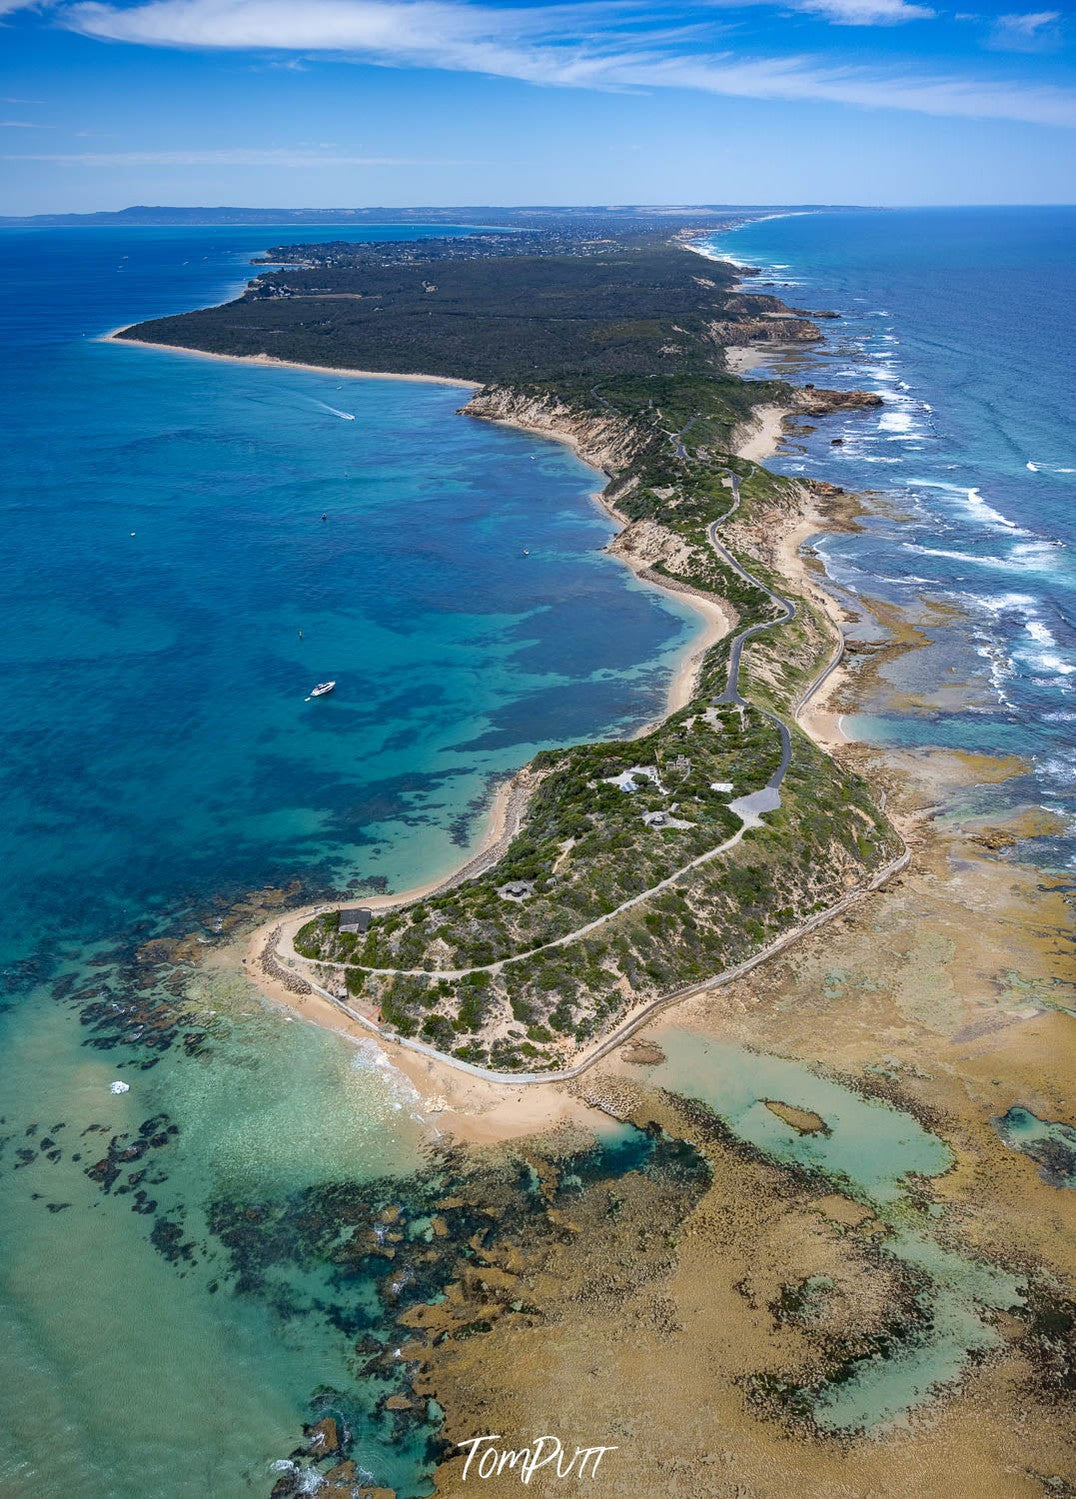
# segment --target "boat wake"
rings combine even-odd
[[[337,409],[326,403],[318,400],[313,403],[323,410],[341,419],[351,421],[355,421],[355,416],[351,413]]]

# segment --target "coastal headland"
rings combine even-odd
[[[1018,764],[953,753],[880,753],[844,739],[839,714],[886,691],[885,661],[919,646],[916,619],[886,616],[887,645],[844,652],[842,639],[863,623],[831,598],[801,543],[822,528],[856,526],[857,501],[826,484],[786,480],[761,468],[786,414],[813,417],[878,398],[739,378],[752,343],[820,338],[817,317],[745,291],[734,268],[694,257],[667,230],[618,225],[598,242],[558,240],[555,253],[468,256],[465,240],[445,247],[284,245],[239,302],[126,330],[124,339],[217,354],[473,381],[464,412],[569,440],[607,479],[602,498],[622,528],[610,548],[654,584],[680,589],[715,612],[663,720],[634,739],[549,752],[497,792],[484,845],[447,884],[359,900],[372,914],[365,934],[341,933],[337,908],[272,916],[246,942],[247,971],[265,992],[310,1020],[377,1041],[414,1083],[432,1122],[475,1148],[431,1169],[431,1237],[393,1232],[392,1285],[443,1263],[445,1294],[430,1302],[400,1300],[397,1324],[411,1410],[434,1396],[446,1416],[437,1492],[462,1493],[462,1443],[490,1430],[518,1448],[545,1431],[612,1446],[594,1493],[732,1495],[1034,1496],[1072,1491],[1076,1243],[1071,1199],[1002,1136],[997,1122],[1021,1106],[1047,1122],[1065,1118],[1064,890],[995,856],[1021,830],[966,818],[932,822],[956,788],[1012,777]],[[608,1129],[631,1164],[614,1178],[594,1173],[584,1143]],[[511,1472],[482,1484],[491,1496],[517,1492]],[[369,1232],[403,1228],[388,1208]]]
[[[755,959],[897,866],[903,845],[863,781],[830,759],[799,727],[798,712],[841,644],[816,592],[792,594],[768,541],[799,523],[810,495],[737,454],[772,425],[772,411],[878,405],[878,396],[747,383],[724,371],[723,341],[773,327],[776,336],[820,337],[806,313],[736,289],[732,273],[654,235],[639,232],[573,255],[512,255],[497,261],[467,258],[460,245],[378,248],[331,245],[275,248],[268,257],[289,267],[259,276],[238,302],[125,330],[124,339],[333,367],[485,380],[462,411],[567,439],[608,480],[601,499],[623,527],[612,548],[652,583],[675,589],[734,626],[705,653],[686,701],[639,739],[544,754],[529,767],[525,818],[494,864],[422,897],[375,910],[364,937],[342,932],[332,911],[305,923],[274,955],[348,1012],[402,1039],[496,1074],[562,1074],[658,1004]]]

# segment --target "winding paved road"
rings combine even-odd
[[[374,968],[358,963],[323,963],[298,953],[289,935],[286,950],[277,956],[294,967],[295,960],[311,968],[359,969],[378,976],[404,976],[456,981],[474,973],[496,974],[508,966],[579,941],[634,907],[645,902],[676,884],[682,877],[736,847],[748,830],[759,825],[762,815],[780,806],[780,789],[791,763],[792,747],[790,729],[778,715],[760,708],[760,712],[774,724],[782,738],[780,763],[764,787],[729,803],[729,808],[742,822],[737,832],[717,846],[698,855],[663,880],[619,904],[614,908],[567,934],[493,962],[455,970],[419,968]],[[772,590],[745,570],[718,538],[718,527],[726,523],[740,506],[740,483],[738,475],[728,469],[734,501],[724,516],[708,526],[708,540],[723,562],[750,586],[755,587],[783,611],[783,617],[750,625],[736,635],[731,643],[727,686],[714,705],[750,706],[739,691],[743,645],[760,632],[792,621],[797,613],[795,604]],[[836,654],[802,695],[793,710],[797,718],[804,704],[836,667],[843,652],[843,640]]]
[[[853,891],[836,903],[780,937],[742,964],[649,1002],[612,1031],[569,1069],[543,1073],[504,1073],[458,1059],[420,1041],[387,1032],[306,974],[312,988],[347,1016],[385,1041],[428,1057],[482,1080],[514,1086],[548,1085],[568,1081],[583,1074],[661,1012],[691,995],[707,992],[736,981],[803,936],[843,912],[864,895],[881,887],[911,860],[908,848],[878,871],[867,886]],[[740,841],[749,827],[758,826],[762,814],[780,805],[780,788],[791,762],[791,735],[788,725],[776,715],[760,708],[781,733],[782,756],[778,767],[764,788],[729,804],[741,819],[741,829],[724,843],[693,860],[665,880],[572,933],[535,948],[488,965],[453,971],[407,970],[365,970],[379,973],[457,979],[474,972],[493,972],[538,953],[572,943],[628,909],[654,896],[700,865],[721,855]],[[741,661],[744,643],[762,631],[796,619],[796,604],[775,592],[745,570],[719,539],[718,530],[736,511],[740,502],[740,478],[729,470],[734,501],[724,516],[708,526],[708,539],[719,556],[742,580],[762,591],[783,613],[783,617],[747,627],[732,640],[726,689],[716,702],[747,706],[739,691]],[[833,655],[822,671],[808,684],[793,706],[792,717],[796,722],[811,697],[820,689],[844,657],[843,634]],[[309,969],[331,966],[338,968],[363,965],[320,965],[297,954],[289,934],[286,952],[276,954],[291,969],[300,961]],[[672,439],[679,453],[686,458],[681,432]]]

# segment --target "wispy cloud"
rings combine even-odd
[[[9,129],[47,129],[52,127],[42,123],[20,120],[0,120],[0,128]]]
[[[818,17],[840,26],[889,26],[908,22],[935,18],[938,13],[935,9],[916,0],[701,0],[711,8],[737,11],[752,8],[765,8],[776,10],[778,18],[791,19],[795,13]]]
[[[815,100],[874,108],[904,109],[935,116],[1003,119],[1033,123],[1076,127],[1076,94],[1046,85],[1011,85],[943,75],[903,75],[891,70],[823,66],[806,57],[750,62],[728,57],[713,59],[678,59],[642,65],[633,78],[630,68],[620,70],[625,81],[660,83],[734,96],[802,101]]]
[[[826,102],[914,111],[932,115],[1000,119],[1076,127],[1076,93],[1046,85],[898,71],[893,67],[841,66],[812,56],[750,57],[728,51],[691,51],[670,40],[670,33],[641,24],[643,13],[605,2],[500,8],[442,0],[308,0],[300,6],[289,0],[157,0],[122,8],[95,0],[84,0],[63,13],[62,23],[87,35],[109,40],[164,46],[261,51],[326,52],[380,65],[425,67],[497,75],[549,86],[619,89],[679,88],[744,98]],[[825,4],[830,15],[889,11],[889,20],[912,8],[895,0],[789,0],[801,9]]]
[[[1062,18],[1058,10],[1041,12],[1003,15],[995,21],[987,45],[996,50],[1027,52],[1049,50],[1061,43],[1060,23]]]
[[[936,11],[929,7],[909,0],[790,0],[790,8],[800,11],[820,15],[839,25],[855,26],[899,24],[915,20],[930,19],[936,15]]]
[[[438,160],[322,153],[290,148],[226,148],[219,150],[155,150],[107,152],[1,153],[0,160],[46,162],[78,166],[98,167],[129,166],[186,167],[220,166],[302,168],[325,167],[477,167],[485,163],[471,160]]]

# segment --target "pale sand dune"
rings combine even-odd
[[[789,408],[774,404],[757,406],[750,420],[740,425],[733,433],[732,446],[735,453],[742,459],[762,463],[776,451],[782,435],[784,421],[790,413]]]
[[[724,350],[726,366],[730,373],[745,377],[765,362],[767,356],[759,346],[746,345],[744,346],[727,346]]]

